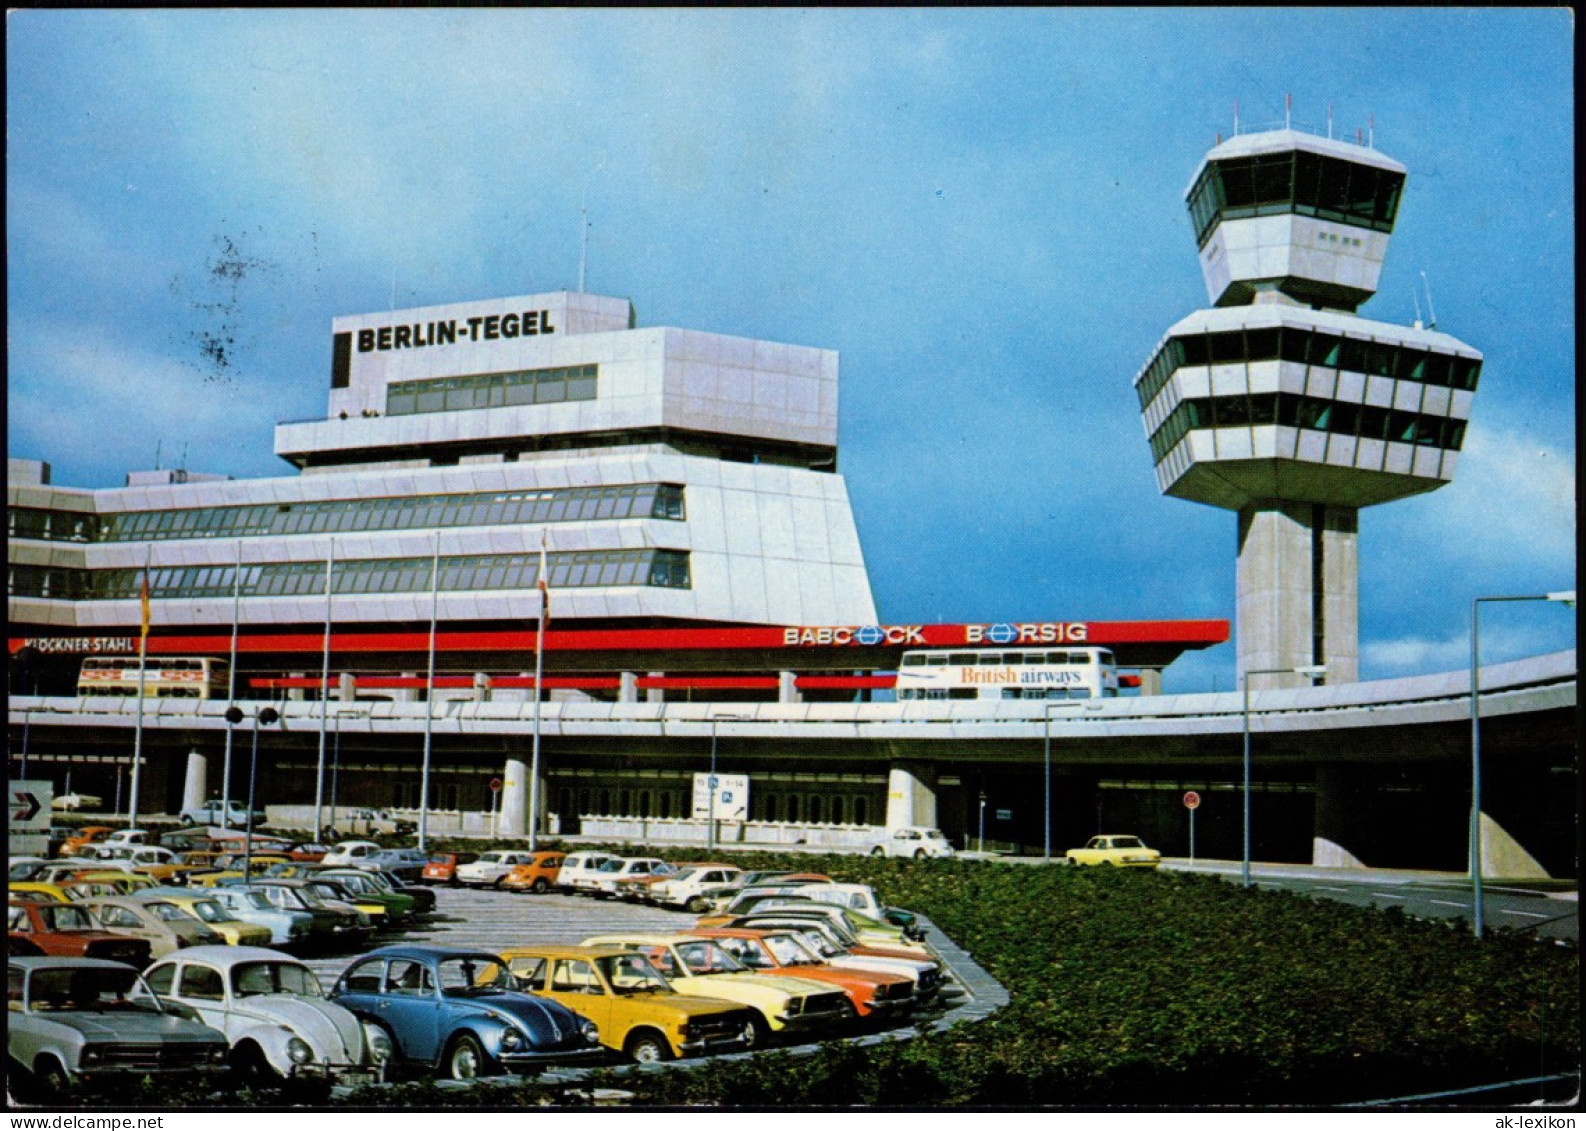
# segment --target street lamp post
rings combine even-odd
[[[1326,674],[1326,664],[1270,669],[1254,669],[1241,673],[1243,736],[1243,843],[1241,873],[1244,888],[1250,888],[1251,840],[1251,812],[1250,803],[1251,781],[1251,766],[1249,680],[1251,676],[1273,674],[1295,674],[1314,677]]]
[[[744,716],[736,714],[711,714],[710,718],[711,726],[710,766],[708,782],[708,813],[707,846],[713,854],[716,846],[716,800],[718,784],[717,764],[718,732],[717,724],[722,720],[742,720]]]
[[[1472,769],[1472,797],[1469,828],[1469,864],[1472,886],[1474,935],[1478,940],[1484,936],[1484,920],[1482,839],[1480,825],[1481,801],[1481,780],[1479,710],[1479,607],[1483,603],[1541,601],[1562,603],[1572,608],[1576,600],[1576,591],[1570,590],[1537,595],[1493,596],[1473,598],[1471,610],[1471,649],[1470,690]]]
[[[981,855],[984,856],[984,828],[986,801],[986,796],[983,790],[979,794],[979,827],[978,850]]]
[[[274,724],[280,717],[278,712],[270,706],[264,706],[257,711],[252,729],[252,736],[247,808],[245,821],[244,860],[243,876],[245,881],[251,878],[251,852],[253,840],[254,814],[256,799],[256,785],[258,738],[260,727]],[[242,721],[245,716],[240,708],[232,706],[225,712],[225,718],[233,726]]]
[[[1052,707],[1060,705],[1049,701],[1043,704],[1044,738],[1044,786],[1043,790],[1044,810],[1043,863],[1051,863],[1051,797],[1052,789],[1051,766],[1051,735]]]

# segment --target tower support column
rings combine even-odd
[[[899,764],[890,768],[889,777],[886,823],[888,829],[910,826],[937,827],[936,773],[934,767],[917,764]]]
[[[207,757],[197,749],[192,749],[188,755],[183,792],[182,809],[198,808],[207,800]]]
[[[526,837],[528,830],[527,821],[529,769],[523,760],[508,758],[505,763],[497,830],[500,837]]]
[[[1327,683],[1354,683],[1358,673],[1358,510],[1353,507],[1265,500],[1240,508],[1236,609],[1237,660],[1240,672],[1327,665]],[[1302,686],[1303,676],[1265,676],[1263,686]]]

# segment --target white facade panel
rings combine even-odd
[[[1366,378],[1365,399],[1364,403],[1379,407],[1388,407],[1392,405],[1394,396],[1394,381],[1390,378],[1378,376],[1370,376]]]

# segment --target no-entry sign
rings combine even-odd
[[[1183,804],[1188,809],[1193,810],[1199,806],[1200,802],[1200,797],[1198,793],[1194,791],[1187,791],[1183,796]]]
[[[489,785],[491,792],[495,793],[499,793],[503,787],[503,782],[501,778],[495,777],[490,780]]]

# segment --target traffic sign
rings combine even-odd
[[[493,777],[489,783],[489,787],[492,793],[499,793],[503,787],[503,780],[499,777]]]
[[[1195,791],[1187,791],[1183,797],[1183,803],[1187,809],[1193,810],[1199,806],[1201,800],[1199,794]]]

